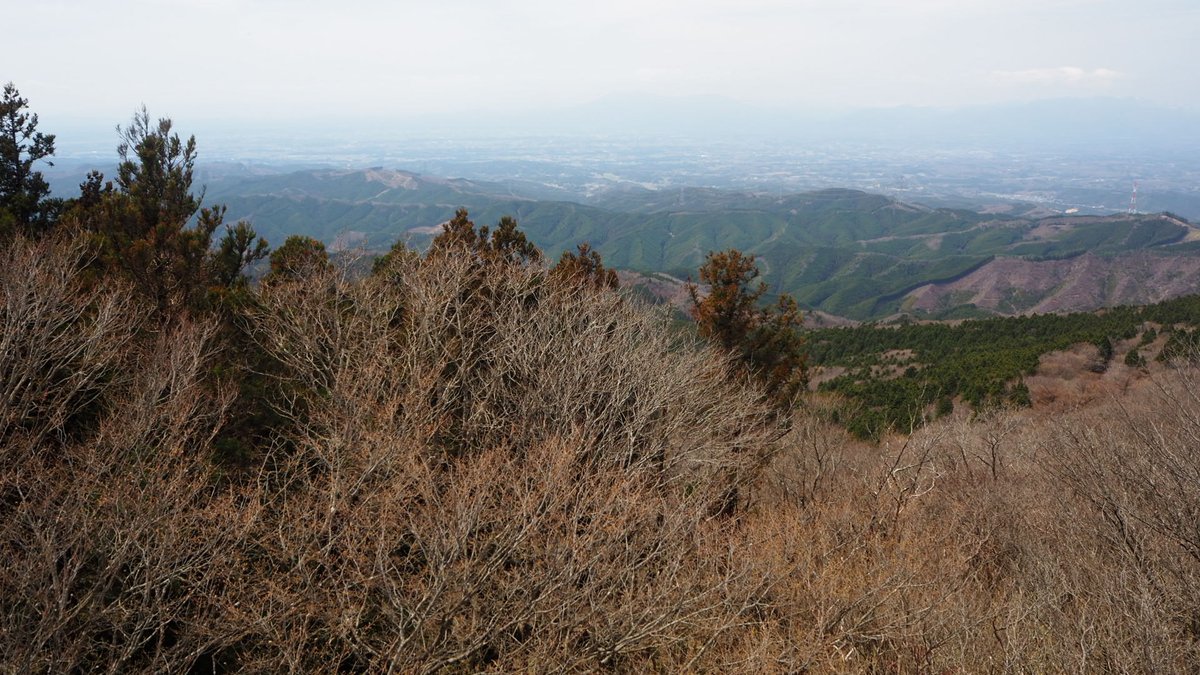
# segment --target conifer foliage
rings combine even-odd
[[[569,251],[563,253],[559,261],[550,271],[552,277],[560,281],[598,289],[604,288],[617,289],[619,284],[615,270],[605,268],[599,253],[590,247],[588,243],[578,244],[576,254]]]
[[[192,189],[197,146],[194,137],[182,140],[168,117],[153,122],[143,106],[125,127],[118,127],[122,138],[117,150],[120,159],[115,184],[94,171],[81,186],[81,195],[69,205],[63,219],[69,230],[86,233],[95,251],[97,274],[122,276],[139,296],[149,301],[157,316],[165,319],[182,311],[205,311],[227,294],[222,290],[245,284],[245,269],[268,254],[268,245],[246,221],[226,226],[224,206],[202,207],[203,189],[197,195]],[[214,235],[223,228],[225,233],[214,248]]]
[[[263,281],[268,284],[283,281],[297,280],[328,269],[330,265],[325,245],[320,241],[308,236],[294,235],[286,240],[283,245],[270,254],[270,271]]]
[[[38,235],[52,224],[62,201],[49,198],[50,188],[40,172],[33,169],[35,162],[45,161],[54,154],[54,135],[38,132],[38,115],[27,112],[28,100],[21,97],[13,83],[9,82],[4,87],[0,105],[0,239],[19,231],[29,235]]]
[[[735,249],[721,252],[710,252],[699,272],[701,282],[709,288],[705,295],[697,284],[688,286],[692,302],[691,316],[696,321],[698,333],[736,356],[764,387],[769,397],[784,409],[789,409],[806,382],[804,343],[799,333],[803,318],[796,302],[790,295],[782,294],[773,306],[762,308],[761,301],[768,288],[764,282],[754,283],[760,274],[753,255],[746,255]]]
[[[516,220],[508,216],[502,217],[493,231],[487,226],[477,227],[470,219],[466,208],[457,209],[454,218],[442,225],[444,231],[432,241],[428,254],[430,258],[452,252],[467,252],[477,260],[485,262],[525,263],[540,261],[542,256],[538,249],[517,226]]]

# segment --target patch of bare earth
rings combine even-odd
[[[831,314],[818,310],[811,310],[804,312],[804,327],[809,328],[850,327],[858,325],[861,322]]]
[[[364,173],[365,179],[369,182],[373,182],[382,184],[393,189],[399,189],[414,190],[419,188],[418,182],[413,175],[405,172],[381,169],[369,169]]]
[[[814,366],[809,371],[809,389],[816,392],[820,385],[841,376],[847,372],[847,368],[840,366]]]
[[[1109,258],[1088,254],[1067,260],[1035,261],[1013,258],[999,258],[951,283],[925,285],[910,293],[907,301],[912,308],[932,312],[967,303],[1002,314],[1041,313],[1071,311],[1085,311],[1123,304],[1151,304],[1188,294],[1200,292],[1200,257],[1164,256],[1149,252],[1138,252]]]
[[[676,278],[666,274],[658,273],[649,275],[627,270],[617,270],[619,284],[623,288],[640,288],[664,304],[668,304],[684,312],[689,311],[691,304],[687,281]],[[708,293],[706,287],[701,286],[699,292],[702,297]]]

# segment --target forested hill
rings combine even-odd
[[[906,430],[964,404],[977,413],[992,408],[1045,403],[1056,395],[1037,390],[1081,386],[1086,378],[1083,372],[1062,372],[1044,362],[1048,354],[1073,349],[1078,357],[1077,370],[1100,374],[1116,368],[1117,379],[1128,381],[1127,373],[1195,354],[1200,345],[1200,296],[1194,295],[1142,307],[1119,306],[1104,311],[994,318],[956,322],[929,322],[810,330],[806,336],[814,388],[839,394],[839,421],[861,437],[875,437],[889,430]]]
[[[791,195],[736,192],[712,189],[649,190],[637,188],[594,195],[587,204],[555,199],[551,188],[532,192],[502,184],[439,178],[378,168],[359,171],[316,170],[269,176],[216,178],[209,182],[209,198],[228,204],[230,218],[245,218],[273,242],[297,233],[313,236],[336,246],[383,250],[399,239],[421,248],[458,207],[467,207],[478,222],[493,222],[506,215],[515,217],[534,242],[551,255],[589,241],[611,266],[645,272],[663,272],[682,278],[694,273],[708,251],[736,248],[756,255],[773,289],[792,293],[806,307],[865,321],[905,313],[918,317],[940,318],[1046,311],[1086,310],[1119,304],[1155,302],[1200,290],[1200,236],[1189,222],[1168,214],[1031,218],[954,209],[932,209],[854,190],[834,189]]]

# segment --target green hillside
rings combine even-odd
[[[1066,260],[1087,252],[1108,257],[1152,248],[1190,256],[1189,224],[1168,215],[1062,216],[1038,220],[982,214],[962,209],[926,208],[855,190],[835,189],[792,195],[771,195],[696,188],[677,190],[626,189],[596,196],[594,205],[536,199],[519,189],[500,184],[428,177],[405,172],[372,169],[363,171],[305,171],[292,174],[220,180],[210,187],[210,196],[228,204],[231,218],[248,218],[269,240],[280,241],[292,234],[306,234],[332,243],[340,234],[351,233],[370,250],[383,250],[399,239],[421,249],[440,225],[464,206],[479,223],[494,222],[504,215],[514,216],[533,241],[551,257],[589,241],[611,266],[645,272],[664,271],[684,278],[696,270],[708,251],[735,248],[758,256],[764,279],[777,291],[790,292],[807,307],[864,321],[889,316],[905,308],[905,295],[927,284],[949,284],[1003,256],[1034,260]],[[956,316],[987,311],[950,305],[936,316]]]
[[[1103,373],[1115,359],[1114,345],[1142,336],[1140,343],[1128,348],[1123,361],[1130,366],[1144,365],[1151,344],[1160,333],[1168,339],[1154,349],[1159,360],[1169,360],[1195,349],[1200,321],[1200,296],[1191,295],[1144,307],[1116,307],[1105,311],[990,318],[953,324],[943,322],[880,326],[868,324],[854,327],[812,330],[807,333],[810,367],[840,369],[840,374],[822,382],[819,389],[839,394],[846,403],[839,411],[840,421],[861,437],[875,437],[889,429],[906,430],[938,414],[948,413],[957,401],[977,411],[994,406],[1029,405],[1029,392],[1022,379],[1034,373],[1043,354],[1084,343],[1098,347],[1094,369]]]

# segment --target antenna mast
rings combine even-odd
[[[1133,183],[1133,187],[1131,197],[1130,204],[1128,212],[1130,214],[1137,214],[1137,200],[1138,184],[1136,180]]]

